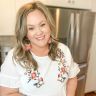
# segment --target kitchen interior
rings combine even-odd
[[[61,0],[63,1],[57,0],[38,0],[42,2],[47,5],[56,23],[56,39],[57,37],[59,41],[65,44],[69,47],[73,57],[74,61],[79,64],[79,66],[81,70],[79,74],[78,75],[78,84],[76,92],[76,96],[96,96],[96,77],[95,73],[96,69],[96,46],[95,41],[96,43],[96,8],[95,3],[96,5],[96,0]],[[20,7],[21,6],[25,3],[35,1],[37,0],[4,0],[2,1],[0,1],[0,12],[3,14],[0,14],[0,65],[2,64],[9,50],[15,46],[16,44],[16,42],[14,30],[15,23],[16,13]]]

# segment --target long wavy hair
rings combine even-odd
[[[36,61],[33,57],[30,51],[29,50],[25,51],[27,50],[24,50],[24,48],[26,44],[30,44],[30,42],[27,37],[27,19],[26,19],[28,14],[31,12],[32,12],[37,9],[43,13],[46,18],[47,21],[49,25],[51,30],[51,34],[50,39],[51,37],[51,43],[49,45],[49,51],[48,56],[53,60],[57,59],[56,58],[56,52],[58,43],[57,42],[55,39],[55,23],[48,9],[45,5],[38,1],[30,3],[28,3],[21,7],[18,12],[17,15],[15,29],[16,36],[17,42],[17,44],[14,51],[13,56],[14,60],[23,67],[27,69],[28,68],[34,68],[35,71],[38,67],[38,65]]]

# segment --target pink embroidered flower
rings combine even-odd
[[[63,67],[61,67],[61,73],[64,73],[65,72],[65,68]]]
[[[41,81],[43,81],[43,78],[41,77],[38,79]]]
[[[58,78],[62,75],[58,74]]]
[[[32,80],[33,79],[37,78],[36,77],[36,73],[35,72],[31,73]]]

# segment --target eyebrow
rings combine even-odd
[[[47,22],[47,20],[43,20],[38,24],[41,24],[43,22]],[[27,26],[31,26],[31,27],[35,25],[28,24]]]
[[[35,26],[30,24],[29,24],[26,26]]]

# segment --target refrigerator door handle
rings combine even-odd
[[[70,22],[70,48],[72,53],[73,53],[73,49],[74,37],[74,13],[71,13]]]
[[[77,79],[79,80],[78,81],[82,80],[87,77],[84,75],[83,75]]]
[[[76,19],[75,24],[75,36],[74,49],[74,56],[77,57],[77,55],[76,55],[79,50],[78,51],[79,43],[80,31],[80,13],[76,13],[76,17],[75,21]]]
[[[76,16],[76,31],[75,44],[75,49],[76,47],[75,51],[78,51],[79,37],[80,35],[80,13],[77,13]]]

